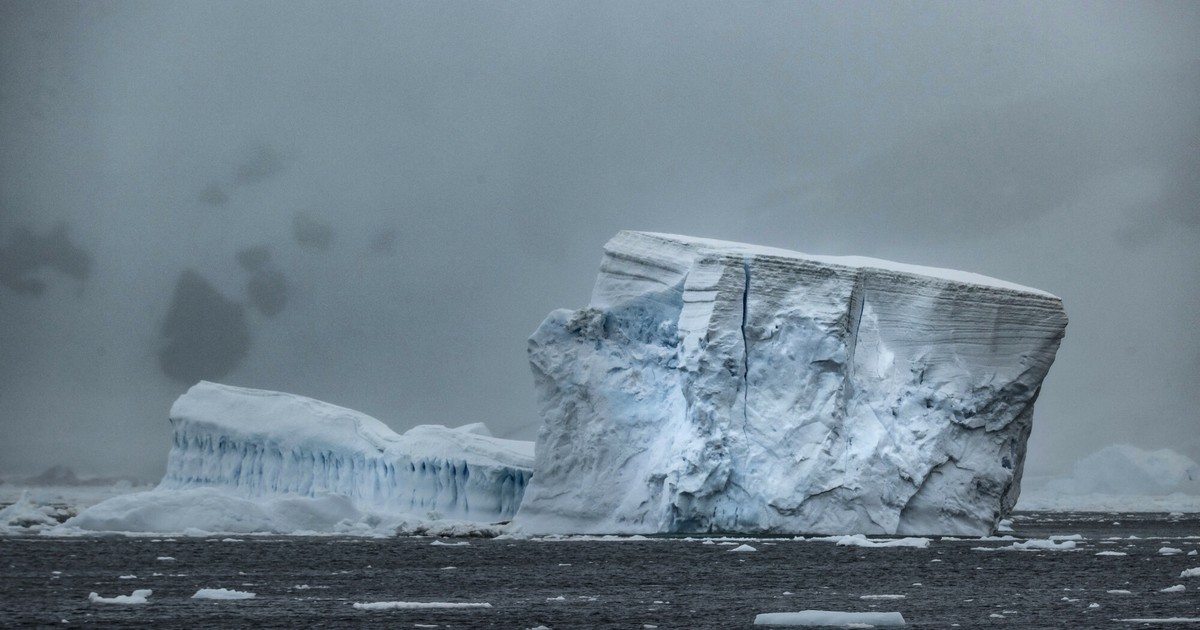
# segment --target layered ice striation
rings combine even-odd
[[[435,514],[440,518],[487,522],[510,519],[516,512],[532,473],[532,443],[494,438],[481,423],[453,429],[435,425],[417,426],[399,435],[377,420],[358,412],[297,395],[200,382],[175,402],[169,415],[175,433],[166,473],[157,490],[166,491],[201,487],[224,489],[245,497],[340,495],[351,500],[360,509],[391,513]]]
[[[538,436],[535,474],[515,522],[528,532],[710,532],[988,535],[1017,499],[1034,404],[1068,323],[1060,299],[1044,292],[974,274],[856,257],[822,257],[728,242],[654,233],[621,232],[608,243],[588,309],[553,311],[529,340],[529,352],[544,424]]]

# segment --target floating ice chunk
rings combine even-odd
[[[931,539],[925,538],[909,537],[897,539],[870,539],[861,534],[844,536],[840,537],[836,541],[837,546],[852,546],[870,548],[899,547],[924,548],[928,547]]]
[[[1137,618],[1115,619],[1113,621],[1128,623],[1151,624],[1176,623],[1200,623],[1200,617],[1189,618],[1187,617],[1171,617],[1169,618]]]
[[[491,603],[455,602],[424,602],[402,601],[389,601],[381,602],[353,603],[353,608],[363,610],[421,609],[454,608],[491,608]]]
[[[876,595],[864,595],[860,596],[860,599],[867,600],[892,600],[905,599],[907,595],[899,594],[878,594]]]
[[[1159,554],[1166,555],[1172,555],[1179,554],[1183,553],[1182,549],[1178,548],[1168,547],[1161,547],[1158,551]]]
[[[741,553],[748,552],[755,552],[758,550],[750,545],[744,544],[739,545],[739,546],[732,548],[727,551],[732,552],[737,552]]]
[[[1131,591],[1123,589],[1114,589],[1110,590],[1107,590],[1106,593],[1116,595],[1131,595],[1132,593]]]
[[[1083,536],[1079,534],[1073,534],[1069,535],[1052,535],[1048,537],[1049,540],[1056,541],[1064,541],[1069,540],[1076,541],[1080,541],[1084,540]]]
[[[192,599],[232,600],[252,599],[256,597],[256,593],[222,588],[210,589],[212,588],[201,588],[192,597]]]
[[[1167,593],[1175,593],[1182,592],[1186,591],[1186,586],[1179,584],[1162,589],[1158,592]]]
[[[1196,577],[1200,577],[1200,567],[1195,568],[1187,569],[1181,572],[1180,577],[1185,578]]]
[[[1116,557],[1125,556],[1129,555],[1125,552],[1113,551],[1100,551],[1093,555],[1100,556],[1109,556]]]
[[[34,502],[28,489],[24,489],[16,502],[0,510],[0,532],[5,529],[24,530],[38,530],[59,525],[58,521],[53,515],[56,509],[51,506],[41,506]]]
[[[440,540],[434,540],[431,544],[431,546],[452,546],[450,547],[469,546],[471,543],[464,541],[451,542],[447,542]]]
[[[835,611],[807,610],[798,612],[763,613],[756,615],[754,625],[813,626],[858,627],[883,626],[905,626],[905,620],[900,612],[847,612]]]
[[[88,597],[89,601],[94,603],[115,604],[146,604],[153,591],[150,589],[139,589],[133,591],[131,595],[120,595],[109,598],[99,596],[96,592],[91,592]]]
[[[118,577],[118,579],[125,580],[130,580],[137,579],[137,576],[132,574],[127,574],[129,575],[122,575]]]
[[[992,548],[988,547],[973,547],[972,550],[979,551],[1068,551],[1076,549],[1076,542],[1073,540],[1069,540],[1058,542],[1051,540],[1034,539],[1022,542],[1018,542],[1007,546]]]
[[[160,556],[155,559],[158,561],[174,561],[177,559],[176,558],[169,556]]]

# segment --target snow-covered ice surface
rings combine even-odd
[[[35,503],[31,498],[29,490],[24,490],[17,501],[0,510],[0,531],[10,532],[14,530],[20,530],[39,529],[58,525],[59,520],[55,518],[55,508]]]
[[[176,401],[169,415],[175,434],[164,479],[153,491],[117,496],[88,508],[64,524],[57,533],[80,531],[176,532],[372,533],[419,530],[432,520],[432,528],[466,533],[479,524],[509,519],[516,512],[532,471],[533,443],[493,438],[481,423],[454,429],[424,424],[399,435],[370,416],[301,396],[201,382]]]
[[[104,597],[99,595],[95,592],[91,592],[88,597],[88,600],[93,603],[135,605],[146,604],[153,591],[150,589],[139,589],[133,591],[132,595],[120,595],[112,597]]]
[[[237,600],[252,599],[256,597],[256,593],[222,588],[202,588],[192,595],[192,599],[231,600]]]
[[[1061,300],[1047,293],[977,275],[859,258],[820,257],[735,243],[661,234],[623,231],[608,243],[588,309],[552,312],[530,339],[529,351],[544,423],[539,435],[535,475],[515,522],[527,532],[713,532],[867,534],[989,534],[1017,500],[1034,402],[1066,329]]]
[[[1200,465],[1188,457],[1170,449],[1146,450],[1127,444],[1115,444],[1104,447],[1074,463],[1070,476],[1028,481],[1016,506],[1017,510],[1124,512],[1200,512]]]
[[[484,602],[423,602],[401,601],[380,602],[354,603],[352,608],[363,610],[385,610],[408,609],[443,609],[466,608],[490,608],[492,604]]]
[[[757,615],[754,621],[754,625],[791,626],[850,627],[905,626],[905,621],[900,612],[856,612],[807,610],[798,612],[765,613]]]

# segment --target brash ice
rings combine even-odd
[[[528,341],[543,425],[538,437],[533,477],[515,522],[523,531],[597,533],[699,532],[987,535],[1016,503],[1035,401],[1068,323],[1060,299],[1048,293],[974,274],[854,257],[824,257],[693,237],[626,231],[609,241],[588,309],[553,311]]]

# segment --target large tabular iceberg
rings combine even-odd
[[[539,434],[534,476],[515,522],[526,532],[716,532],[988,535],[1017,499],[1034,404],[1068,323],[1059,298],[1044,292],[969,273],[912,266],[865,258],[821,257],[727,242],[662,234],[622,232],[608,243],[588,309],[553,311],[529,340],[529,349],[544,425]]]
[[[218,531],[247,531],[338,530],[354,524],[342,521],[378,521],[378,515],[409,515],[422,520],[456,520],[486,523],[510,519],[517,510],[532,473],[533,443],[493,438],[481,423],[453,429],[424,424],[399,435],[377,420],[355,411],[297,395],[200,382],[175,402],[169,415],[175,433],[165,476],[155,491],[116,497],[92,507],[66,523],[70,526],[93,530],[180,531],[189,527]]]

